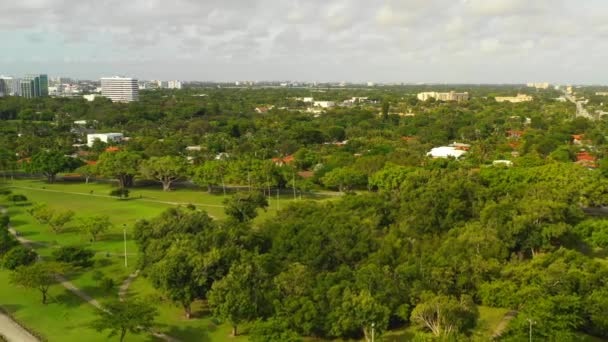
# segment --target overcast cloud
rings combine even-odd
[[[0,74],[16,75],[37,72],[81,78],[90,78],[118,74],[150,79],[212,80],[220,81],[243,80],[370,81],[383,82],[514,83],[530,81],[546,81],[558,83],[606,83],[605,61],[608,54],[608,2],[601,0],[364,0],[34,0],[0,1],[0,39],[2,46],[0,57]]]

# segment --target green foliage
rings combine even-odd
[[[473,328],[479,315],[478,311],[471,297],[463,296],[458,301],[456,298],[440,295],[427,294],[422,298],[420,303],[416,305],[411,314],[411,320],[417,324],[424,327],[432,332],[434,336],[440,337],[446,337],[465,332]]]
[[[40,173],[47,177],[47,183],[54,183],[57,173],[68,170],[71,164],[69,158],[64,156],[60,151],[41,151],[32,156],[30,163],[27,164],[27,170],[32,173]]]
[[[56,233],[60,233],[63,229],[66,224],[70,222],[75,214],[72,210],[54,210],[50,208],[44,203],[38,203],[32,207],[27,210],[39,223],[44,224],[48,224],[52,231]]]
[[[10,217],[5,213],[0,213],[0,231],[9,227],[10,221]]]
[[[52,231],[57,234],[63,231],[65,225],[71,221],[75,214],[72,210],[62,210],[60,211],[54,211],[48,220],[48,224]]]
[[[14,247],[19,245],[19,243],[14,237],[7,229],[0,229],[0,256],[2,256],[3,255]]]
[[[145,160],[140,163],[140,171],[143,176],[152,179],[154,179],[162,183],[163,191],[169,191],[172,183],[186,176],[188,172],[188,165],[185,158],[175,156],[167,156],[163,157],[153,157],[148,160]]]
[[[333,188],[337,188],[341,192],[347,192],[358,186],[362,186],[366,185],[367,181],[366,175],[359,171],[355,169],[351,168],[337,168],[327,173],[323,176],[322,181],[325,186]]]
[[[571,295],[557,295],[555,296],[539,296],[530,299],[524,308],[520,311],[518,315],[510,324],[505,340],[510,341],[520,341],[529,337],[530,321],[532,322],[532,338],[551,341],[569,341],[577,339],[574,331],[583,324],[581,299],[577,296]]]
[[[99,235],[104,233],[108,231],[112,226],[109,216],[105,215],[99,215],[97,216],[80,218],[78,224],[82,233],[90,236],[92,241],[97,241]]]
[[[387,329],[389,320],[390,309],[380,303],[367,291],[362,291],[358,293],[353,293],[348,289],[343,292],[340,304],[329,316],[332,323],[330,333],[335,336],[350,336],[358,331],[362,332],[365,337],[366,341],[371,340],[372,330],[373,328],[375,336],[378,336]]]
[[[11,270],[15,270],[17,267],[22,266],[29,265],[33,263],[37,260],[38,256],[34,251],[28,248],[21,246],[16,246],[11,249],[3,256],[2,261],[2,266],[7,269]]]
[[[225,169],[225,163],[221,161],[212,160],[204,163],[195,169],[194,175],[193,179],[195,183],[208,189],[208,192],[211,192],[212,187],[216,185],[223,184],[226,170]]]
[[[271,319],[267,321],[263,321],[259,320],[255,322],[249,332],[249,340],[253,342],[300,342],[304,340],[295,332],[289,329],[288,325],[284,321],[277,319]]]
[[[27,210],[27,212],[35,218],[38,222],[42,224],[46,224],[49,222],[52,217],[54,213],[54,211],[48,207],[45,203],[37,203]]]
[[[47,262],[38,262],[30,265],[18,266],[11,275],[10,281],[14,284],[25,288],[38,290],[42,296],[41,303],[46,305],[49,288],[57,282],[56,276],[59,275],[64,274],[67,270],[66,266],[62,264]]]
[[[105,292],[108,293],[114,290],[116,286],[116,285],[115,281],[111,278],[107,277],[102,277],[99,281],[98,283],[100,288]]]
[[[27,202],[28,200],[26,196],[21,194],[9,194],[11,195],[7,195],[6,199],[9,201],[13,202],[13,204],[17,204],[19,202]]]
[[[121,188],[123,187],[112,190],[109,194],[110,196],[114,196],[119,198],[120,199],[126,199],[129,197],[130,191],[129,189],[123,188]]]
[[[583,301],[583,307],[591,324],[592,331],[595,335],[603,337],[608,337],[608,289],[604,288],[595,290]]]
[[[90,178],[91,178],[98,174],[97,166],[95,165],[86,164],[74,170],[74,172],[79,174],[84,177],[85,177],[85,181],[88,185]]]
[[[239,222],[246,222],[254,219],[257,215],[257,209],[260,208],[265,210],[268,206],[267,198],[261,192],[255,192],[251,193],[238,193],[229,198],[224,200],[225,210],[226,214]]]
[[[104,176],[115,178],[118,180],[120,188],[131,187],[133,184],[135,176],[138,174],[141,160],[141,156],[135,153],[123,150],[115,152],[104,152],[99,157],[97,167],[98,173]]]
[[[582,240],[586,242],[591,246],[597,248],[608,248],[608,221],[604,219],[589,219],[579,223],[574,227],[574,231],[578,236]]]
[[[93,265],[93,258],[95,254],[94,251],[82,247],[76,246],[63,246],[58,249],[52,252],[52,256],[55,261],[70,264],[77,267],[89,267]]]
[[[210,265],[207,262],[192,246],[184,242],[174,244],[160,261],[156,263],[150,268],[148,273],[153,285],[164,293],[169,299],[178,304],[184,309],[186,319],[189,319],[191,315],[191,303],[196,299],[205,297],[207,278],[210,275],[205,272]]]
[[[142,301],[138,301],[127,299],[126,300],[107,303],[103,307],[107,310],[96,310],[97,316],[96,320],[91,323],[91,326],[98,331],[110,330],[108,337],[119,336],[119,341],[123,342],[127,333],[138,334],[144,332],[153,327],[155,318],[158,314],[155,308],[149,304]]]
[[[236,336],[238,332],[237,328],[239,324],[248,321],[252,321],[260,317],[264,295],[266,275],[256,262],[247,261],[243,261],[233,265],[227,275],[220,280],[214,283],[208,296],[209,305],[211,306],[214,316],[229,323],[233,328],[232,335]]]

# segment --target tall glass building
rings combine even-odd
[[[27,75],[20,83],[21,92],[21,96],[28,98],[48,96],[48,76],[45,74],[41,74],[39,75]]]

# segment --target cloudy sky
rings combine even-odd
[[[558,83],[608,83],[606,68],[608,53],[608,0],[236,0],[0,0],[0,74],[16,75],[37,72],[81,78],[94,78],[116,74],[152,79],[210,80],[223,81],[246,80],[363,81],[390,82],[519,83],[529,81],[546,81]]]

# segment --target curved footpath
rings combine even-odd
[[[22,327],[17,323],[10,317],[4,313],[0,312],[0,333],[4,338],[10,342],[39,342],[39,340],[34,336],[30,334],[27,330]]]
[[[39,340],[28,331],[16,322],[9,316],[1,311],[0,312],[0,334],[4,337],[10,342],[38,342]],[[4,214],[6,212],[6,208],[0,207],[0,214]]]
[[[10,342],[39,342],[39,340],[32,335],[11,318],[0,311],[0,334],[7,337],[5,338]],[[101,310],[105,310],[99,302],[78,288],[62,276],[56,276],[57,281],[65,288],[89,304]],[[16,235],[16,231],[11,227],[9,226],[10,233],[14,235],[19,242],[30,249],[35,242]],[[179,342],[179,340],[168,335],[150,330],[148,332],[156,337],[169,342]],[[136,277],[138,272],[135,274],[130,275],[126,282],[127,283],[126,288],[129,286],[131,281]],[[0,207],[0,213],[6,213],[6,208]],[[3,320],[4,317],[7,321]]]

